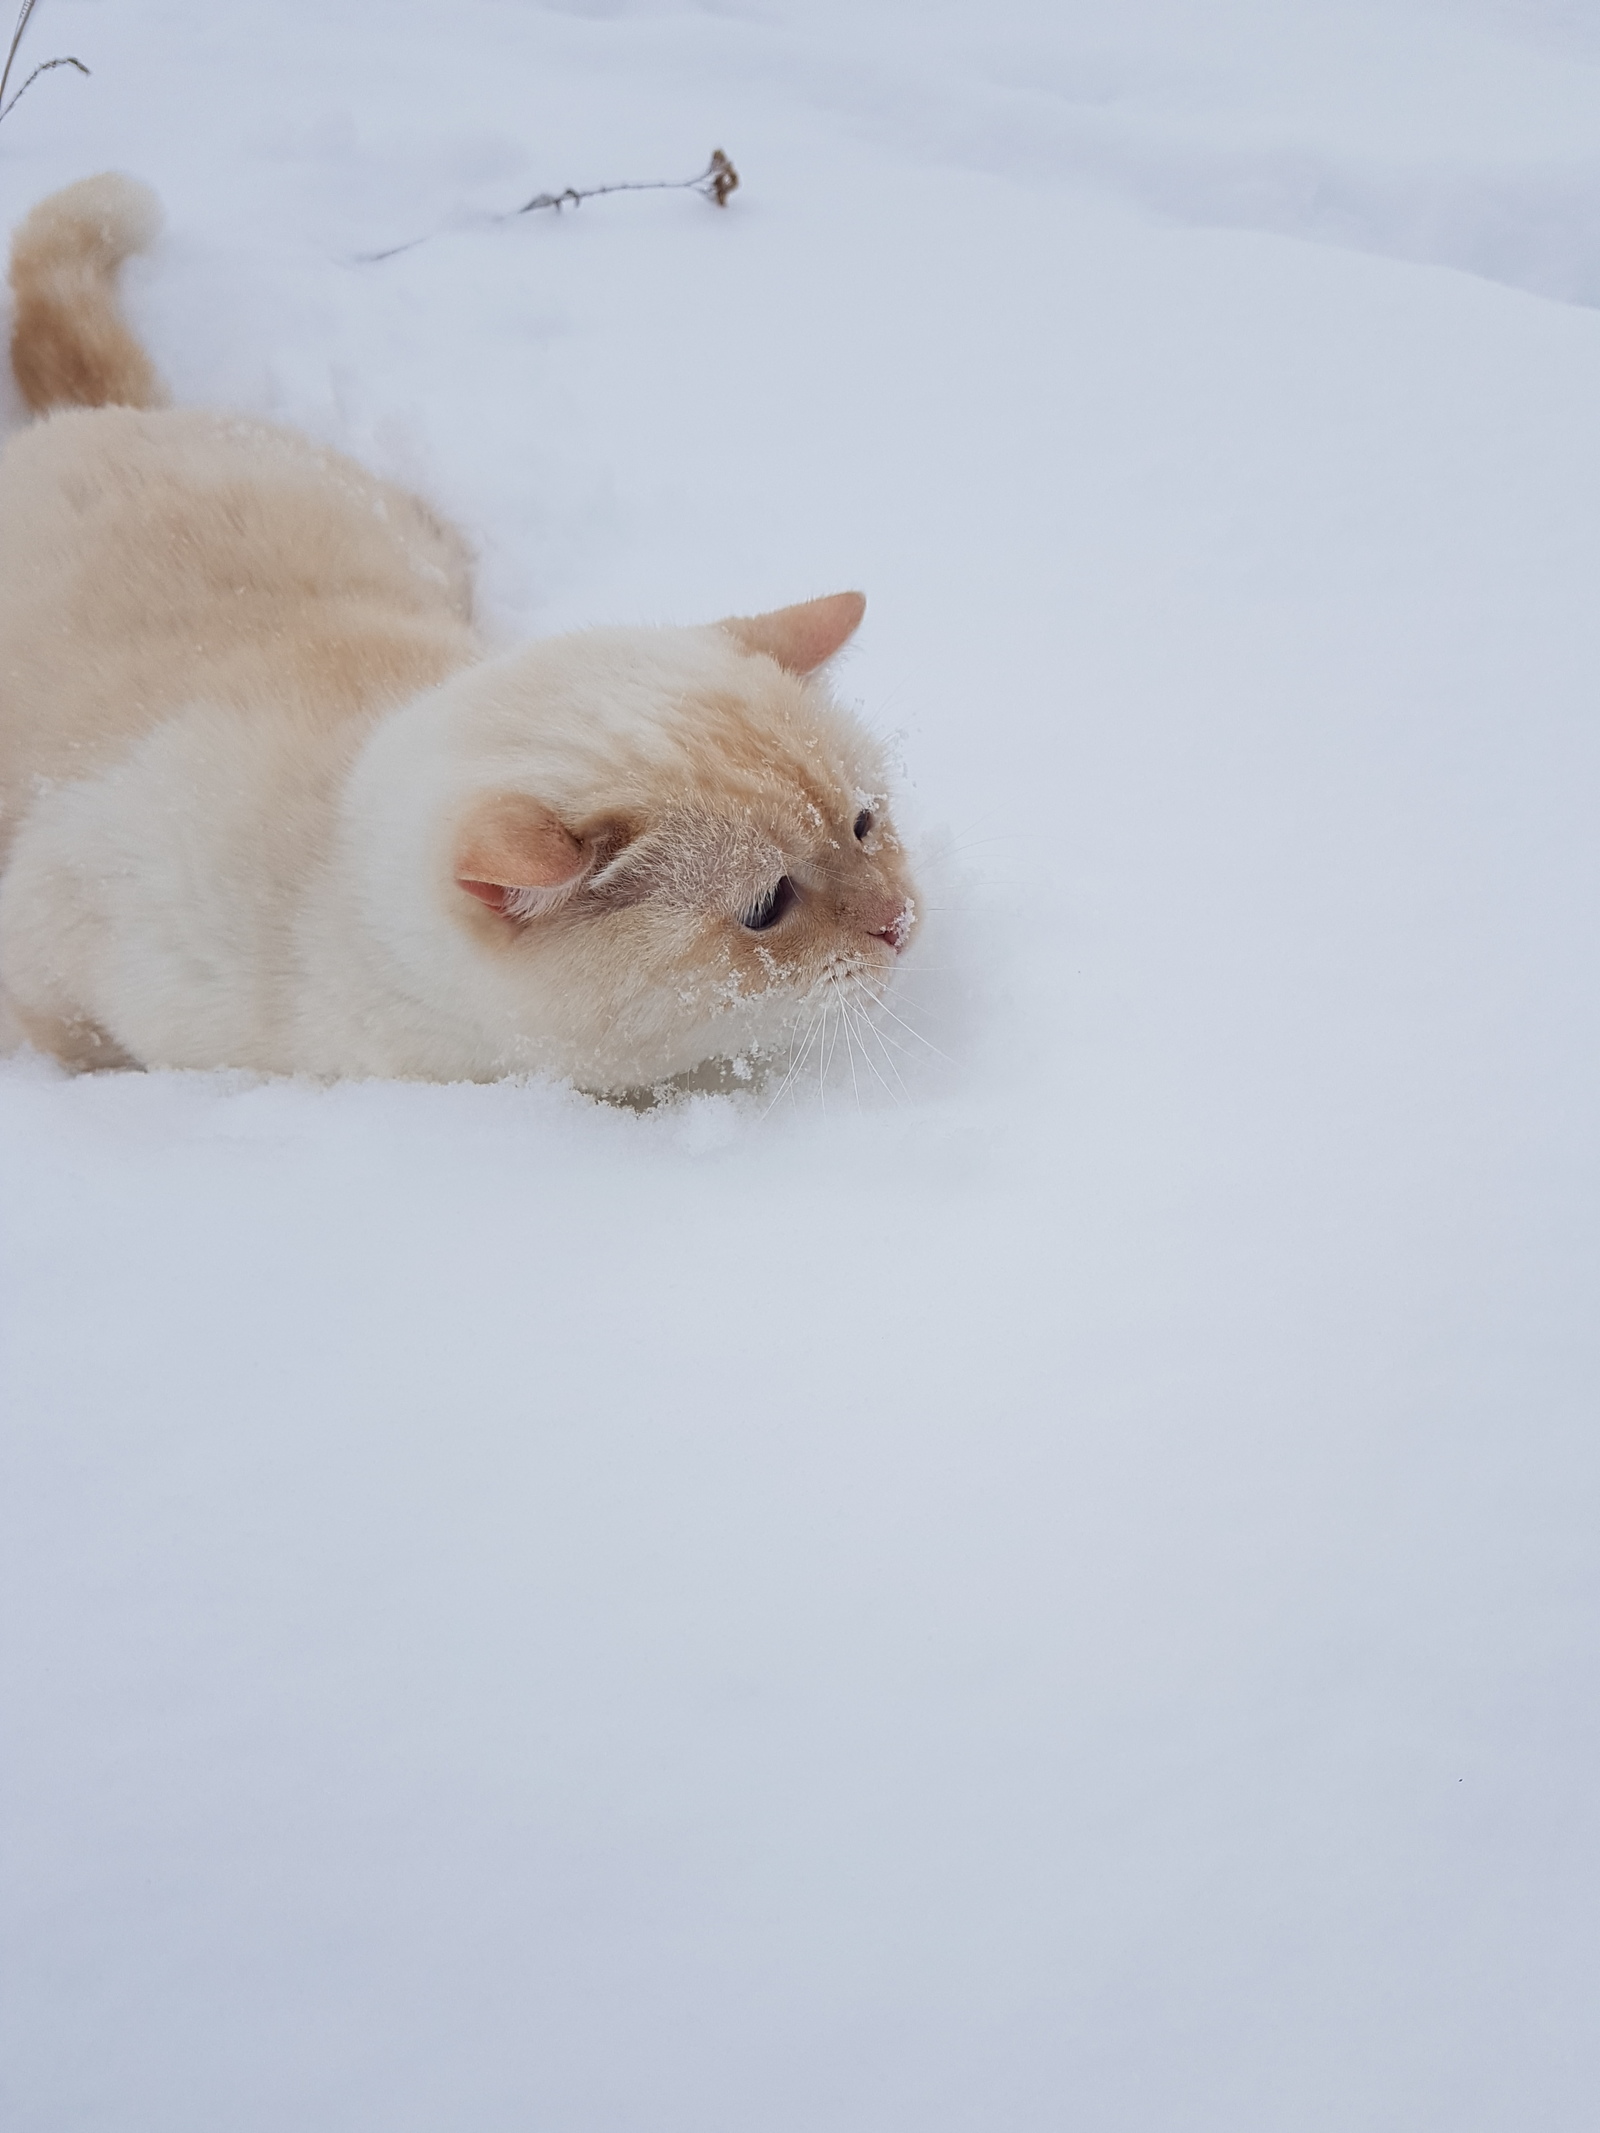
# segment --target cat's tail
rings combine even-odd
[[[161,206],[150,188],[121,174],[108,173],[83,180],[46,198],[32,210],[13,236],[9,276],[15,302],[10,361],[27,405],[40,414],[61,407],[118,405],[145,408],[162,405],[167,397],[150,359],[125,322],[117,298],[116,273],[126,257],[148,246],[161,228]]]

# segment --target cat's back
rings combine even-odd
[[[463,542],[418,500],[299,434],[253,419],[201,411],[108,407],[57,413],[17,434],[0,460],[0,809],[13,823],[28,785],[88,774],[170,713],[202,699],[267,717],[280,702],[336,722],[374,712],[424,688],[474,657],[469,562]]]

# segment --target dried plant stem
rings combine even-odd
[[[0,72],[0,122],[6,117],[26,91],[39,76],[58,67],[69,66],[88,77],[90,71],[79,59],[69,56],[56,57],[35,67],[7,100],[6,93],[19,47],[38,0],[23,0],[3,68]]]
[[[18,49],[38,0],[23,0],[21,5],[3,70],[0,74],[0,111],[5,108],[5,91],[8,85]]]
[[[737,171],[722,150],[715,149],[706,170],[689,179],[678,181],[625,181],[584,189],[568,188],[558,194],[540,193],[501,220],[541,209],[560,210],[568,205],[578,206],[583,200],[621,192],[672,189],[699,189],[718,206],[725,206],[729,195],[739,184]]]
[[[725,207],[732,192],[739,186],[739,174],[730,160],[720,148],[714,149],[705,170],[690,178],[676,181],[624,181],[584,189],[569,188],[557,193],[540,193],[513,210],[481,219],[489,225],[507,222],[529,213],[547,209],[559,212],[567,206],[577,207],[585,200],[616,193],[655,190],[696,190],[719,207]],[[360,263],[377,263],[418,247],[443,232],[438,231],[377,252],[360,255]]]

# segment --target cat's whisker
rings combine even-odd
[[[856,1064],[856,1038],[852,1027],[853,1017],[851,1006],[847,1000],[841,1000],[842,1024],[848,1049],[852,1086],[858,1112],[861,1108],[861,1096]]]
[[[885,1031],[874,1016],[872,1025],[875,1033],[886,1047],[904,1056],[910,1056],[908,1047],[891,1032]]]
[[[774,1048],[771,1056],[769,1073],[763,1086],[769,1086],[775,1079],[777,1086],[773,1090],[763,1112],[764,1117],[780,1098],[789,1085],[809,1043],[812,1033],[809,1026],[797,1027],[790,1042]]]
[[[874,1017],[869,1026],[885,1062],[901,1091],[909,1101],[910,1091],[901,1068],[901,1059],[910,1062],[911,1056],[909,1048],[905,1046]]]
[[[797,1041],[795,1053],[778,1089],[762,1114],[764,1120],[790,1089],[803,1069],[818,1038],[820,1023],[814,1020],[806,1032],[803,1043]]]
[[[819,1063],[825,1040],[825,1026],[823,1018],[819,1013],[808,1034],[806,1044],[799,1063],[802,1071],[811,1060],[813,1052],[817,1053]]]
[[[882,1014],[886,1015],[918,1042],[949,1063],[949,1056],[936,1045],[888,1006],[887,1001],[879,1001],[879,1009]]]
[[[864,1047],[866,1035],[870,1035],[877,1044],[900,1092],[901,1096],[909,1099],[909,1093],[894,1057],[884,1039],[884,1035],[870,1012],[863,1009],[861,1016]],[[877,1072],[876,1064],[873,1071]]]
[[[887,979],[862,970],[851,971],[841,984],[841,1004],[848,1026],[860,1048],[863,1061],[869,1066],[887,1094],[893,1094],[871,1056],[867,1042],[869,1034],[877,1044],[899,1085],[902,1096],[908,1094],[877,1028],[873,1010],[881,1006]]]
[[[777,1089],[763,1113],[763,1118],[768,1117],[778,1104],[791,1095],[796,1085],[797,1079],[810,1056],[811,1040],[807,1039],[805,1046],[799,1050]]]
[[[892,1099],[895,1093],[879,1069],[868,1048],[867,1040],[870,1035],[876,1035],[872,1028],[869,1016],[863,1009],[855,1009],[857,1036],[860,1044],[862,1060],[884,1091],[885,1095]]]
[[[888,1058],[893,1062],[896,1057],[905,1059],[908,1063],[915,1059],[920,1063],[924,1055],[912,1053],[911,1047],[907,1045],[891,1031],[886,1030],[874,1020],[873,1027],[874,1033]]]

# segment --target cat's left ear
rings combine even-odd
[[[727,619],[720,625],[749,652],[766,655],[788,671],[801,675],[810,673],[834,656],[857,630],[865,612],[865,597],[852,590],[752,617]]]
[[[458,887],[490,908],[510,918],[527,918],[558,907],[581,881],[593,856],[546,805],[526,794],[506,793],[484,797],[473,807],[456,838],[455,875]]]

